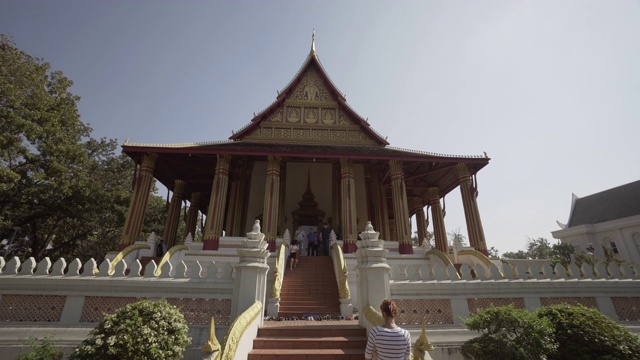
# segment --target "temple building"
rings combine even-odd
[[[320,62],[312,39],[311,50],[295,76],[278,94],[274,101],[226,140],[200,143],[159,145],[124,142],[123,151],[137,163],[134,192],[119,246],[119,251],[139,240],[146,207],[152,182],[157,180],[172,191],[163,238],[168,247],[181,243],[186,235],[195,232],[198,213],[205,215],[202,250],[218,251],[223,237],[242,237],[256,220],[260,220],[271,251],[276,250],[276,241],[287,229],[291,233],[300,226],[319,228],[327,222],[341,240],[344,253],[356,252],[358,235],[370,220],[382,239],[396,242],[399,254],[413,254],[410,217],[416,216],[417,231],[420,242],[427,237],[427,226],[432,222],[436,249],[449,254],[447,237],[441,198],[457,188],[461,191],[470,246],[487,255],[486,244],[477,202],[476,174],[491,160],[486,156],[460,156],[436,154],[393,147],[361,116],[349,106],[344,95],[330,78]],[[184,216],[186,223],[184,234],[178,234],[179,222]],[[184,201],[190,202],[186,217],[180,212]]]
[[[581,198],[573,193],[569,219],[566,224],[558,222],[561,229],[552,232],[553,237],[573,246],[577,252],[590,252],[599,258],[605,258],[605,249],[610,250],[612,254],[631,263],[640,264],[640,181],[636,181]]]

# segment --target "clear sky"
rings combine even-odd
[[[353,108],[394,146],[453,155],[481,155],[485,150],[492,160],[478,175],[479,195],[478,202],[488,244],[503,252],[523,249],[528,236],[552,238],[550,232],[559,228],[555,221],[567,222],[573,192],[581,197],[640,179],[640,5],[639,1],[541,1],[206,1],[0,1],[0,32],[11,36],[19,48],[44,59],[75,82],[72,91],[82,97],[79,107],[83,121],[94,127],[93,136],[152,143],[167,143],[224,140],[274,100],[277,92],[291,80],[309,53],[312,28],[316,29],[316,51],[326,70]],[[466,232],[459,190],[446,196],[446,228]]]

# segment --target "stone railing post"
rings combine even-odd
[[[390,267],[387,263],[386,258],[389,251],[384,249],[384,241],[379,239],[379,232],[374,231],[370,221],[368,221],[364,232],[360,233],[360,238],[363,240],[358,241],[358,247],[356,253],[358,281],[358,308],[361,312],[367,305],[371,305],[373,308],[377,309],[383,300],[390,297]],[[363,316],[359,316],[359,324],[367,328],[373,327]]]
[[[256,221],[251,232],[247,233],[247,239],[243,240],[242,247],[237,250],[239,257],[239,263],[234,266],[236,274],[232,300],[231,318],[233,319],[240,315],[257,301],[263,304],[265,303],[268,266],[267,259],[270,255],[267,242],[265,240],[265,235],[261,232],[259,220]],[[262,316],[259,324],[262,326]]]

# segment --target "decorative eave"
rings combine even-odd
[[[295,89],[302,79],[303,75],[309,67],[314,66],[318,71],[328,89],[337,101],[339,107],[352,117],[352,118],[364,132],[372,138],[378,145],[383,146],[389,145],[386,139],[373,129],[366,120],[347,104],[345,96],[337,87],[331,79],[322,65],[315,51],[314,43],[312,41],[312,49],[302,65],[293,78],[278,94],[275,101],[270,104],[267,108],[254,115],[250,122],[239,130],[233,133],[229,138],[230,140],[237,141],[241,140],[259,126],[262,121],[267,119],[277,108],[283,105],[286,99]]]
[[[488,163],[491,159],[486,155],[461,155],[443,154],[393,147],[333,145],[301,144],[274,144],[261,142],[239,141],[227,140],[219,141],[167,144],[133,143],[127,140],[122,146],[123,152],[128,154],[153,152],[160,153],[176,153],[209,155],[214,154],[247,155],[253,156],[268,155],[301,158],[327,159],[346,158],[357,160],[390,160],[413,161],[457,162]]]

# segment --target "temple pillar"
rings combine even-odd
[[[242,159],[234,163],[234,179],[231,183],[229,194],[229,198],[228,207],[226,215],[225,232],[226,236],[241,236],[242,232],[241,223],[240,224],[243,201],[244,187],[246,164],[246,159]]]
[[[467,226],[467,230],[471,247],[487,256],[488,256],[488,252],[486,248],[484,233],[478,210],[476,198],[477,194],[471,180],[470,174],[465,164],[460,162],[456,167],[458,172],[458,180],[461,192]]]
[[[280,199],[280,179],[281,169],[280,165],[281,161],[281,157],[268,156],[268,163],[267,167],[265,195],[263,214],[263,224],[264,232],[268,246],[268,250],[272,252],[276,251],[276,244],[277,228],[279,217]]]
[[[332,209],[330,226],[335,232],[338,239],[342,240],[342,226],[340,222],[342,218],[341,213],[342,202],[341,195],[341,178],[340,163],[335,161],[332,165]]]
[[[196,228],[199,211],[199,209],[201,194],[200,192],[194,192],[191,196],[190,205],[187,213],[187,217],[185,225],[185,232],[184,237],[186,238],[190,233],[194,241],[196,236]]]
[[[168,249],[177,244],[176,241],[177,233],[180,217],[182,200],[186,183],[184,180],[175,180],[174,185],[173,194],[169,206],[163,234],[165,243]]]
[[[280,183],[279,204],[278,221],[276,229],[277,229],[276,233],[284,234],[284,231],[286,227],[285,212],[286,182],[286,178],[287,162],[283,160],[280,165]]]
[[[153,174],[158,155],[155,153],[148,153],[144,155],[139,173],[135,180],[134,189],[131,199],[123,232],[117,249],[120,251],[137,241],[140,235],[143,224],[144,218],[150,191],[154,179]]]
[[[220,238],[222,234],[224,215],[228,189],[229,167],[231,158],[230,155],[218,155],[217,160],[212,187],[205,225],[203,243],[203,250],[218,250]]]
[[[447,235],[444,220],[444,216],[442,208],[440,201],[439,189],[436,187],[432,187],[428,189],[429,199],[428,203],[431,208],[433,221],[435,248],[446,254],[450,253],[449,252]]]
[[[342,219],[343,251],[345,253],[352,253],[357,251],[357,229],[356,206],[355,179],[351,160],[347,159],[340,159],[341,179]]]
[[[392,195],[394,214],[394,220],[396,231],[396,237],[399,243],[399,254],[413,254],[413,248],[411,243],[410,222],[404,177],[402,166],[401,162],[394,160],[390,160],[389,163],[392,187]]]
[[[385,190],[380,180],[380,167],[377,165],[371,165],[370,167],[371,177],[370,182],[373,204],[373,210],[372,214],[373,218],[373,224],[380,232],[382,239],[390,239],[390,233],[388,215],[386,196]]]
[[[427,225],[426,218],[424,210],[424,206],[422,204],[422,199],[417,198],[414,202],[414,212],[416,215],[416,220],[418,243],[421,247],[425,238],[426,240],[428,236],[427,233]]]
[[[240,210],[241,215],[239,221],[238,228],[239,226],[239,234],[242,235],[242,232],[246,225],[247,221],[248,212],[250,196],[251,188],[251,178],[253,171],[254,162],[249,160],[245,169],[243,191],[242,190],[241,212]]]

